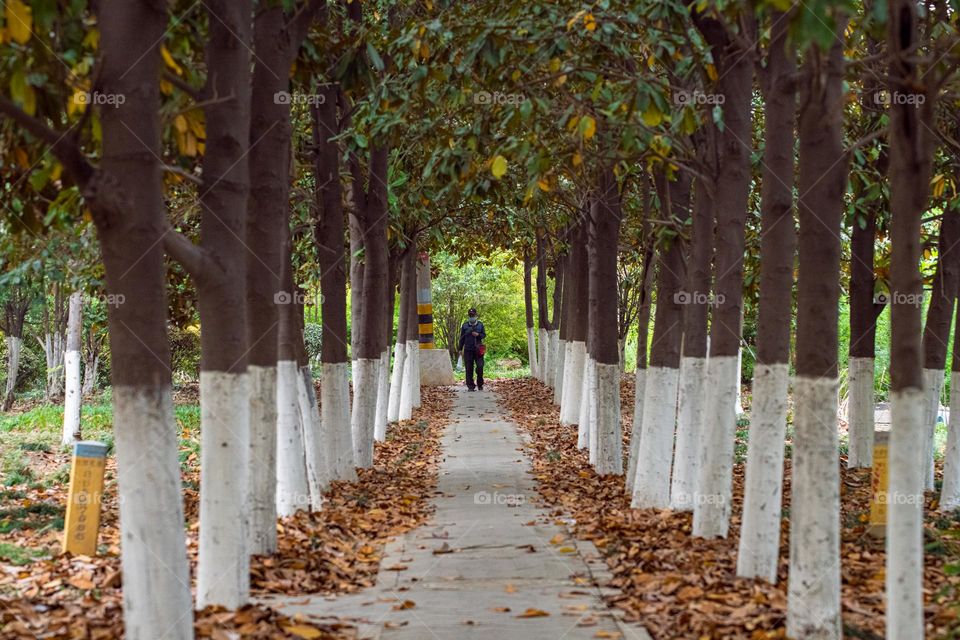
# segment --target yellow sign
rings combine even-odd
[[[76,442],[72,460],[65,520],[62,551],[79,555],[96,556],[97,541],[100,521],[100,506],[104,483],[104,474],[108,445],[93,441]]]
[[[876,431],[874,435],[873,462],[871,474],[871,503],[869,533],[877,537],[884,537],[887,519],[888,491],[888,451],[889,431]]]

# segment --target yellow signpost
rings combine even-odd
[[[79,555],[96,556],[97,541],[100,521],[100,506],[104,483],[104,473],[108,448],[106,444],[94,441],[82,441],[75,444],[71,467],[62,551]]]
[[[868,533],[877,537],[884,537],[887,518],[887,507],[889,502],[888,493],[888,451],[889,431],[876,431],[874,435],[873,464],[871,474],[871,506]]]

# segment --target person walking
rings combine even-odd
[[[468,318],[461,328],[458,348],[462,351],[466,373],[466,383],[469,392],[475,391],[474,376],[474,370],[476,367],[476,387],[482,392],[484,383],[483,374],[485,347],[483,341],[486,336],[485,329],[482,322],[477,319],[477,309],[471,308],[468,312]]]

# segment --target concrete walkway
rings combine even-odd
[[[528,460],[521,450],[523,438],[489,391],[470,393],[459,387],[450,424],[443,438],[444,458],[441,464],[435,515],[430,522],[387,545],[376,587],[336,598],[278,598],[267,601],[288,615],[301,614],[309,618],[337,617],[358,623],[361,638],[410,639],[469,639],[474,638],[571,640],[596,637],[645,640],[650,637],[641,627],[625,624],[604,604],[594,582],[605,583],[606,568],[592,544],[577,543],[564,528],[555,524],[531,501],[536,494]]]

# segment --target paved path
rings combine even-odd
[[[530,463],[521,449],[523,439],[489,391],[469,393],[461,387],[457,391],[451,422],[443,438],[444,458],[441,464],[435,515],[427,524],[387,544],[377,585],[363,592],[334,598],[282,598],[269,601],[287,614],[349,618],[359,624],[361,637],[388,639],[470,639],[474,638],[571,640],[597,637],[645,640],[650,638],[641,627],[624,624],[602,603],[601,590],[592,586],[595,578],[602,584],[607,570],[592,544],[576,543],[564,528],[547,519],[544,511],[531,503],[536,491],[528,472]]]

